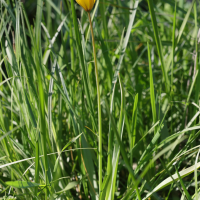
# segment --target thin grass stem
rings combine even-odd
[[[100,95],[99,80],[98,75],[97,60],[96,55],[95,42],[93,28],[90,14],[88,11],[88,16],[90,24],[92,38],[93,52],[94,56],[95,72],[96,80],[97,94],[98,112],[98,123],[99,141],[98,145],[99,155],[99,187],[99,194],[100,196],[102,185],[102,125],[101,112]]]

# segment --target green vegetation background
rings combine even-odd
[[[106,199],[166,199],[199,199],[198,171],[199,143],[199,120],[200,108],[199,102],[200,80],[199,68],[200,64],[199,49],[200,36],[199,32],[200,6],[198,1],[150,0],[145,1],[131,0],[97,0],[94,8],[91,13],[95,37],[100,84],[103,134],[103,168],[99,171],[98,164],[98,146],[97,95],[91,38],[88,18],[86,12],[72,0],[35,0],[1,0],[0,7],[0,138],[1,145],[0,152],[0,199],[7,199]],[[103,174],[103,184],[99,190],[99,173]]]

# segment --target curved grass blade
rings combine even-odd
[[[178,180],[179,178],[178,179],[178,174],[174,174],[174,175],[171,176],[173,177],[169,177],[163,181],[158,185],[149,193],[148,194],[144,199],[143,197],[143,200],[148,199],[153,193],[158,191],[162,189],[171,184],[174,180]],[[190,167],[179,172],[180,177],[183,178],[187,176],[195,171],[195,167],[196,169],[200,168],[200,162],[198,163],[197,164]]]
[[[77,186],[78,184],[78,182],[76,181],[74,181],[67,184],[67,185],[63,190],[56,192],[56,194],[60,194],[65,192],[66,191],[71,189]]]

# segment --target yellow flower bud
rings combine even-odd
[[[76,0],[79,5],[83,8],[85,8],[83,9],[87,12],[91,11],[93,7],[96,0]]]

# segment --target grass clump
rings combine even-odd
[[[91,19],[91,24],[86,13],[74,0],[45,1],[39,0],[19,1],[1,0],[0,9],[1,14],[0,25],[0,140],[1,144],[0,153],[0,199],[95,199],[108,200],[121,199],[125,200],[132,199],[198,199],[199,194],[198,175],[199,161],[199,91],[200,85],[199,68],[199,3],[195,0],[186,2],[182,0],[176,1],[151,0],[143,1],[136,0],[114,1],[97,0],[90,13]],[[91,25],[94,31],[94,43],[91,34]]]

